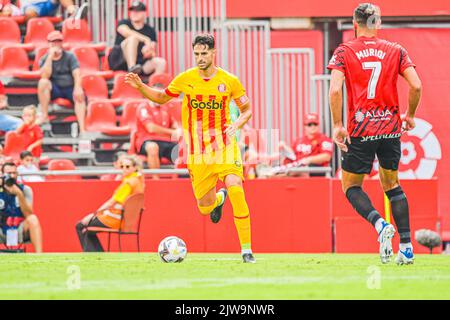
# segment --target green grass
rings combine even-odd
[[[106,254],[0,254],[0,299],[217,299],[432,299],[450,299],[450,256],[438,255],[417,255],[415,265],[398,266],[393,263],[386,265],[381,264],[377,255],[310,254],[256,254],[257,263],[253,265],[242,264],[239,254],[189,254],[186,260],[179,264],[166,264],[161,262],[155,253],[131,254],[110,253]],[[66,284],[77,284],[72,281],[70,271],[80,269],[80,289],[70,290]],[[367,283],[377,284],[377,274],[380,280],[378,289],[369,289]]]

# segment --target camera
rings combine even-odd
[[[10,187],[16,184],[17,184],[16,178],[15,178],[8,174],[4,174],[2,177],[2,187],[6,186]]]

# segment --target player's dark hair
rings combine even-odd
[[[31,152],[26,150],[24,152],[23,150],[20,154],[20,159],[22,160],[27,157],[29,156],[33,156]]]
[[[2,165],[1,170],[1,172],[4,173],[4,168],[9,166],[16,167],[18,166],[13,162],[6,162]]]
[[[360,3],[355,9],[353,15],[353,17],[357,24],[361,26],[369,27],[373,28],[380,20],[381,18],[379,14],[379,9],[376,5],[369,3]]]
[[[215,47],[215,40],[213,35],[212,34],[204,33],[206,34],[201,34],[196,36],[192,44],[193,49],[196,45],[204,45],[208,47],[208,49],[214,49]]]

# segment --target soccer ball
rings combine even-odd
[[[187,248],[185,242],[181,239],[175,236],[170,236],[163,239],[160,243],[158,248],[158,252],[160,257],[162,261],[167,263],[182,262],[185,258],[187,254]]]

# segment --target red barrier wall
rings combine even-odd
[[[332,218],[337,219],[336,229],[337,241],[336,248],[338,252],[376,252],[376,236],[369,224],[357,216],[348,204],[339,187],[339,181],[324,179],[298,179],[250,180],[245,183],[247,199],[251,212],[253,236],[253,248],[257,252],[332,252]],[[154,180],[146,181],[146,209],[144,213],[141,232],[142,251],[156,251],[159,241],[169,235],[176,235],[185,240],[190,252],[239,252],[239,245],[231,212],[231,206],[229,202],[225,205],[223,221],[216,225],[211,223],[208,217],[202,216],[198,213],[189,180]],[[80,248],[74,226],[84,215],[97,209],[111,194],[118,182],[92,181],[50,182],[30,184],[34,191],[35,197],[34,206],[42,225],[44,236],[44,250],[48,252],[78,252]],[[437,219],[437,180],[430,181],[405,181],[403,184],[411,203],[413,227],[425,227],[433,229]],[[378,182],[370,180],[366,184],[368,192],[373,197],[375,205],[382,211],[382,196]],[[135,241],[132,236],[124,239],[124,250],[135,251]],[[113,235],[112,249],[117,251],[117,240]]]
[[[272,1],[250,0],[243,1],[239,0],[227,0],[227,16],[231,18],[272,17],[350,17],[355,7],[363,1],[357,0],[342,0],[338,1],[332,0],[324,0],[320,1],[314,0],[303,0],[299,1],[285,0]],[[381,7],[382,16],[419,16],[450,15],[450,2],[447,0],[433,0],[421,1],[417,0],[413,1],[407,0],[378,0],[374,2]]]

